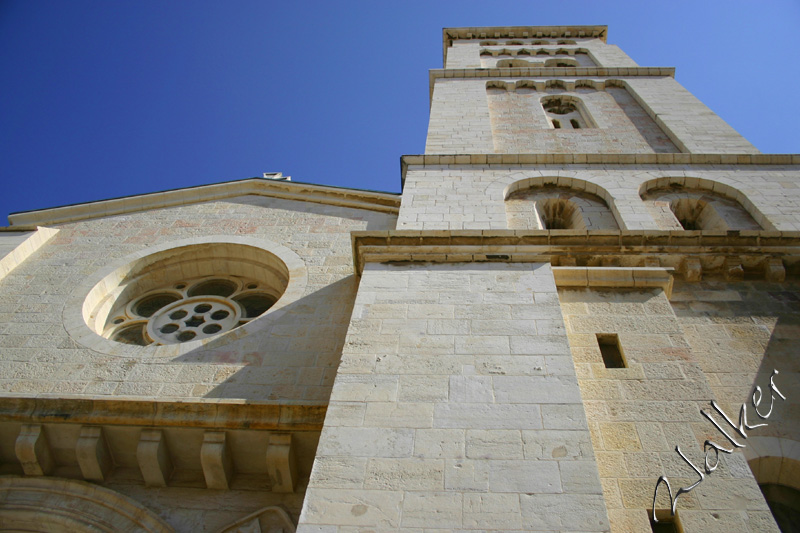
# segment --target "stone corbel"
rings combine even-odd
[[[140,439],[137,448],[137,460],[146,486],[151,487],[166,487],[170,477],[173,471],[173,467],[164,434],[161,430],[151,429],[143,429],[140,434]]]
[[[82,426],[75,450],[78,463],[84,478],[93,481],[104,481],[113,467],[112,457],[103,433],[102,427],[98,426]]]
[[[777,258],[767,259],[765,263],[765,277],[767,281],[778,282],[782,282],[785,280],[786,272],[785,268],[781,259]]]
[[[42,425],[31,425],[25,424],[21,428],[15,443],[15,451],[17,458],[21,464],[25,474],[31,476],[42,476],[51,474],[55,466],[51,450]]]
[[[724,274],[727,281],[740,281],[744,279],[744,269],[741,260],[734,257],[726,259],[724,263]]]
[[[702,281],[702,266],[699,258],[693,257],[687,257],[682,262],[680,269],[686,280],[691,282]]]
[[[294,488],[297,480],[297,472],[291,434],[270,434],[266,455],[268,471],[273,492],[294,492]]]
[[[206,431],[201,449],[201,462],[207,488],[212,489],[221,489],[225,490],[229,489],[229,485],[232,477],[233,469],[231,454],[226,442],[226,436],[225,432],[212,431]]]

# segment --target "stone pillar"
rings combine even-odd
[[[550,265],[529,263],[487,264],[369,264],[365,267],[303,509],[298,531],[333,531],[352,526],[383,528],[499,529],[607,531],[609,527],[590,437]]]

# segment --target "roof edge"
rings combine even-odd
[[[244,179],[109,199],[44,209],[13,213],[7,216],[11,227],[56,224],[123,214],[223,199],[246,195],[255,195],[341,206],[395,214],[399,213],[400,199],[398,194],[311,184],[293,181],[276,181],[260,178]]]

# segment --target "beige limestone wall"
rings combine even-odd
[[[491,119],[486,97],[485,80],[436,79],[432,98],[425,153],[494,153]]]
[[[674,79],[666,77],[659,79],[640,77],[626,79],[632,94],[664,130],[669,133],[671,140],[679,147],[681,152],[698,153],[760,153],[756,148]]]
[[[498,165],[449,166],[409,166],[407,173],[397,229],[433,230],[454,229],[508,229],[504,201],[505,195],[531,182],[542,179],[596,194],[606,200],[622,229],[662,229],[639,194],[642,184],[662,178],[672,178],[692,189],[702,183],[705,188],[717,188],[743,203],[752,217],[765,228],[786,231],[800,230],[800,189],[796,185],[800,172],[796,167],[768,166],[654,165],[587,165],[551,165],[502,167]]]
[[[708,437],[721,444],[728,443],[699,412],[717,397],[703,371],[702,354],[695,353],[684,335],[683,325],[661,289],[645,290],[560,289],[559,295],[597,459],[612,531],[633,532],[649,531],[649,513],[658,476],[667,475],[674,492],[697,481],[698,477],[674,450],[677,445],[693,464],[703,469],[703,443]],[[744,456],[738,452],[720,459],[720,466],[692,491],[678,498],[678,518],[685,532],[778,531]],[[617,334],[628,368],[605,368],[596,334]],[[660,509],[670,509],[667,491],[662,486],[656,506]]]
[[[755,281],[732,283],[720,281],[705,281],[701,283],[676,283],[672,298],[672,304],[686,340],[718,401],[731,416],[737,416],[743,403],[750,405],[753,387],[759,385],[765,393],[760,412],[765,413],[769,411],[769,378],[774,370],[779,370],[773,381],[787,400],[775,399],[774,412],[767,420],[760,420],[750,408],[748,416],[749,423],[766,422],[768,426],[750,431],[742,452],[749,461],[764,463],[753,472],[760,483],[778,483],[800,489],[800,361],[798,357],[800,332],[800,285],[795,281],[779,284]]]
[[[560,530],[603,531],[609,528],[579,391],[564,331],[551,269],[548,264],[369,264],[365,266],[298,530],[308,532],[352,531],[359,527],[409,531]]]
[[[490,112],[495,153],[662,153],[679,152],[675,146],[626,89],[619,87],[608,87],[602,90],[582,87],[566,91],[559,88],[551,87],[542,91],[524,88],[518,88],[513,91],[500,88],[487,88],[488,107]],[[576,101],[585,122],[581,129],[571,129],[566,119],[562,120],[562,127],[558,129],[553,128],[543,108],[542,99],[550,96],[570,99]]]
[[[0,391],[27,394],[105,395],[186,398],[237,398],[267,400],[327,402],[357,286],[352,270],[350,231],[393,228],[394,216],[369,211],[284,200],[251,196],[59,225],[59,234],[0,281]],[[77,287],[115,262],[150,247],[214,235],[243,236],[284,245],[303,260],[309,278],[303,295],[287,305],[279,318],[262,317],[265,326],[256,333],[210,349],[201,348],[175,357],[154,358],[146,346],[134,354],[122,357],[91,350],[64,331],[65,308]]]
[[[577,151],[581,153],[655,152],[676,151],[698,153],[759,153],[752,145],[672,78],[664,77],[631,76],[620,78],[626,86],[625,93],[598,91],[594,94],[574,94],[588,100],[586,105],[599,129],[595,134],[618,135],[623,131],[630,132],[631,139],[621,138],[622,146],[618,147],[590,138],[576,144],[539,145],[555,134],[563,137],[566,133],[588,135],[585,131],[554,132],[545,127],[543,112],[531,105],[506,103],[491,91],[486,95],[486,78],[440,78],[435,81],[425,153],[437,154],[513,152],[525,153]],[[582,79],[568,76],[557,79],[567,83]],[[506,95],[510,99],[525,101],[532,99]],[[637,135],[643,145],[639,147],[634,140]],[[543,140],[530,139],[544,134]],[[494,140],[493,133],[502,137]],[[508,129],[507,136],[502,135]]]
[[[19,232],[15,231],[2,231],[0,234],[0,259],[4,258],[29,237],[34,232],[30,231],[23,231]]]

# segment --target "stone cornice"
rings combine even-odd
[[[405,155],[401,156],[401,180],[404,184],[408,166],[479,166],[484,167],[488,166],[507,167],[515,166],[570,165],[638,165],[715,165],[726,166],[757,165],[761,166],[778,165],[800,165],[800,154],[711,154],[689,153],[595,154],[560,153],[547,153],[545,154],[435,154]]]
[[[738,271],[765,275],[772,280],[785,274],[785,270],[800,267],[800,232],[750,231],[711,232],[707,231],[609,230],[445,230],[415,231],[398,230],[377,232],[352,232],[352,239],[355,270],[360,276],[367,262],[549,262],[556,266],[619,267],[650,267],[673,268],[690,278],[704,272],[722,273],[735,276]]]
[[[212,400],[214,401],[169,399],[150,400],[132,397],[92,397],[78,396],[72,397],[40,395],[34,396],[7,394],[0,396],[0,422],[41,423],[69,422],[73,424],[162,427],[187,427],[213,429],[290,430],[321,430],[326,410],[326,405],[311,404],[262,403]]]
[[[475,68],[453,69],[429,69],[429,100],[433,97],[434,86],[437,79],[507,78],[552,78],[611,77],[615,78],[630,77],[674,77],[675,67],[511,67],[509,68]]]
[[[294,182],[255,178],[241,180],[132,196],[12,214],[8,217],[13,229],[18,226],[48,225],[169,207],[226,199],[246,195],[257,195],[306,202],[318,203],[395,214],[399,213],[400,197],[395,194],[334,187]]]
[[[268,490],[275,492],[294,492],[300,483],[299,472],[305,477],[311,469],[313,455],[325,417],[326,406],[317,404],[254,403],[234,400],[197,400],[108,397],[59,397],[55,395],[31,396],[8,394],[0,397],[0,452],[4,456],[3,473],[75,478],[95,482],[122,479],[150,487],[174,486],[215,489]]]
[[[443,28],[443,55],[445,64],[448,49],[456,39],[461,40],[469,39],[530,38],[597,38],[606,43],[608,26],[604,25],[588,25],[586,26],[517,26],[495,27],[475,27]]]

